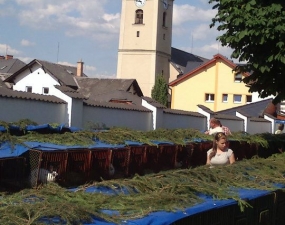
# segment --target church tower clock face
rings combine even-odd
[[[134,0],[135,3],[137,7],[143,7],[145,4],[146,0]]]

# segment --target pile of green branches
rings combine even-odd
[[[212,141],[213,137],[205,134],[195,129],[190,128],[188,129],[157,129],[153,131],[146,131],[146,132],[124,128],[114,127],[108,128],[103,124],[95,124],[91,123],[83,130],[75,132],[54,133],[42,134],[32,131],[27,131],[26,128],[29,125],[38,125],[37,123],[28,119],[22,119],[18,121],[9,123],[4,121],[0,121],[0,126],[6,127],[6,132],[0,132],[0,142],[8,141],[13,144],[18,143],[22,143],[26,141],[34,141],[64,145],[72,146],[75,145],[81,145],[85,146],[94,144],[99,140],[111,144],[124,144],[128,141],[133,141],[145,144],[154,145],[154,141],[159,142],[169,142],[176,144],[184,145],[188,142],[207,141]],[[285,134],[277,135],[267,133],[251,135],[245,132],[233,132],[233,135],[229,137],[229,140],[258,144],[266,148],[271,141],[280,145],[284,143]],[[10,127],[13,126],[19,127],[19,129],[22,133],[21,136],[18,132],[16,135],[10,133]],[[56,128],[59,124],[54,123],[49,125]]]
[[[187,129],[158,129],[151,131],[141,131],[124,128],[115,127],[104,130],[96,130],[88,129],[75,132],[49,133],[39,133],[35,131],[26,131],[25,128],[28,125],[35,125],[37,124],[29,120],[22,120],[12,124],[3,122],[0,121],[0,126],[3,126],[7,128],[7,132],[0,132],[0,142],[8,141],[13,144],[17,143],[21,144],[27,141],[34,141],[61,145],[74,146],[86,146],[96,144],[96,142],[101,141],[111,144],[126,144],[126,141],[132,141],[144,144],[154,145],[159,142],[168,142],[179,145],[184,145],[190,142],[212,141],[213,137],[191,128]],[[234,141],[245,142],[251,144],[253,143],[267,148],[270,142],[278,143],[278,145],[283,145],[285,138],[285,134],[277,135],[268,133],[251,135],[244,132],[235,132],[229,138],[230,141]],[[9,133],[9,125],[16,125],[21,127],[21,129],[25,130],[22,135],[14,135]],[[57,127],[54,123],[53,126]]]
[[[111,222],[118,223],[124,220],[129,220],[143,217],[152,212],[161,211],[168,211],[183,210],[203,201],[196,194],[202,193],[217,199],[232,199],[236,200],[242,210],[250,205],[238,196],[237,189],[277,190],[272,184],[281,184],[285,186],[285,169],[284,164],[285,158],[285,154],[277,154],[265,159],[261,158],[255,158],[248,160],[239,161],[232,165],[209,168],[209,166],[202,166],[191,169],[183,169],[167,171],[155,174],[150,174],[143,176],[135,176],[131,179],[117,179],[93,183],[78,187],[75,191],[70,191],[52,183],[39,189],[27,189],[14,193],[0,193],[1,204],[0,205],[0,224],[5,225],[32,225],[47,224],[40,218],[58,218],[65,224],[82,224],[82,220],[86,222],[92,220],[91,215],[96,216]],[[113,190],[117,194],[111,195],[94,192],[86,192],[86,188],[95,187],[107,187]],[[102,212],[107,209],[117,212],[110,216]],[[129,192],[127,195],[120,192],[121,188],[126,188]]]

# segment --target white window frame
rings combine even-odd
[[[222,102],[227,103],[228,101],[228,94],[222,94]],[[224,97],[226,97],[226,100],[224,100]]]
[[[242,95],[238,94],[234,94],[233,97],[234,104],[235,103],[242,103]],[[240,97],[240,100],[238,101],[237,102],[236,97]]]
[[[206,93],[205,96],[205,102],[214,102],[215,98],[215,94]]]

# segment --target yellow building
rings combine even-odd
[[[171,108],[189,111],[197,111],[197,105],[201,104],[207,107],[213,111],[219,111],[252,102],[252,98],[251,93],[248,92],[249,88],[242,82],[243,75],[234,73],[233,70],[237,65],[225,57],[217,53],[210,61],[204,63],[190,72],[181,76],[168,84],[171,89]]]

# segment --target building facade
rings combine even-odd
[[[197,111],[197,105],[201,104],[207,107],[213,111],[218,111],[246,104],[252,102],[252,93],[249,93],[249,88],[242,82],[243,76],[232,71],[237,66],[225,57],[217,53],[212,59],[186,74],[173,81],[169,84],[171,89],[171,108],[176,109],[190,111]]]
[[[151,96],[151,90],[155,84],[155,80],[158,75],[163,75],[168,83],[169,80],[171,52],[172,32],[173,0],[155,0],[151,1],[141,0],[122,0],[121,24],[120,31],[120,35],[118,55],[117,78],[124,79],[136,79],[142,91],[144,96]]]

